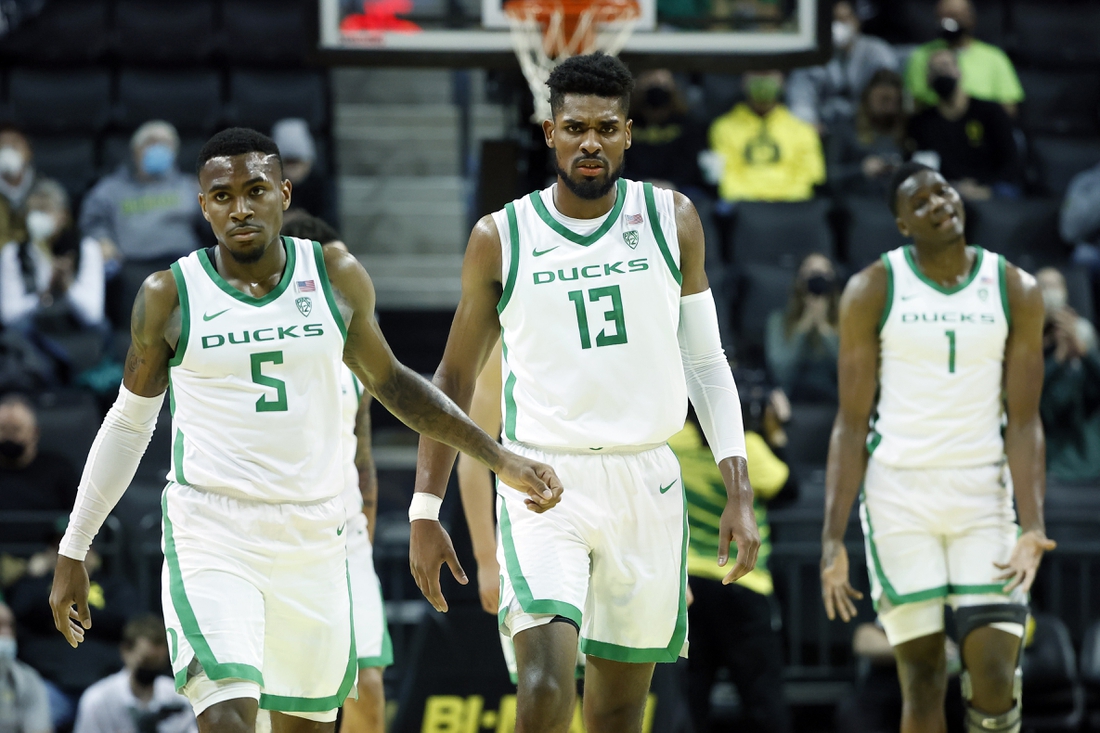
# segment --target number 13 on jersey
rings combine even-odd
[[[627,343],[627,336],[620,289],[618,285],[589,289],[587,301],[596,303],[607,298],[611,299],[611,309],[603,312],[604,320],[614,327],[610,329],[606,327],[597,334],[595,341],[596,347],[601,347]],[[577,290],[568,292],[568,299],[573,302],[575,308],[582,350],[592,348],[584,290]]]

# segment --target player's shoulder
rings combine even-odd
[[[841,299],[841,319],[854,318],[870,318],[877,322],[887,305],[887,301],[890,290],[892,274],[885,258],[879,258],[852,276],[845,286]]]
[[[1010,305],[1013,310],[1020,309],[1037,310],[1042,308],[1042,294],[1036,278],[1032,274],[1021,268],[999,255],[1003,260],[1005,287]]]
[[[142,302],[146,309],[159,310],[164,310],[166,315],[180,304],[179,287],[176,277],[172,269],[156,271],[146,277],[139,291],[138,300]]]

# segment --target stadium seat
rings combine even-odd
[[[708,73],[702,75],[703,103],[702,113],[704,120],[709,122],[730,111],[738,102],[743,101],[744,96],[740,75]]]
[[[1023,129],[1031,133],[1050,133],[1066,135],[1095,133],[1100,125],[1100,78],[1095,73],[1072,71],[1058,72],[1028,69],[1019,71],[1020,81],[1026,95],[1020,109],[1020,123]]]
[[[134,480],[152,483],[163,482],[171,465],[172,455],[172,416],[166,403],[159,416],[156,427],[150,442],[140,462]]]
[[[86,62],[98,58],[106,49],[108,37],[108,2],[104,0],[52,0],[45,4],[40,14],[29,19],[8,36],[0,39],[0,55],[23,61],[54,63],[61,62]]]
[[[844,206],[848,214],[846,240],[846,261],[852,271],[858,271],[878,258],[881,254],[904,244],[908,241],[898,230],[895,218],[881,197],[851,197],[845,201]]]
[[[1054,199],[1029,199],[1017,200],[996,198],[986,201],[968,202],[967,210],[973,217],[971,242],[989,250],[1006,256],[1010,261],[1030,271],[1045,264],[1059,264],[1064,262],[1068,250],[1058,234],[1058,216],[1061,202]]]
[[[837,410],[835,405],[825,404],[795,403],[791,407],[791,417],[785,428],[788,439],[786,454],[790,463],[806,467],[823,467],[826,462],[831,431]]]
[[[1049,0],[1016,0],[1012,10],[1015,27],[1017,31],[1015,51],[1018,58],[1028,63],[1043,66],[1055,65],[1065,67],[1084,64],[1100,64],[1100,44],[1096,43],[1100,35],[1100,6],[1094,3],[1082,2],[1053,2]]]
[[[91,136],[81,137],[48,137],[36,136],[31,140],[34,153],[34,163],[39,172],[62,183],[71,196],[75,214],[75,205],[78,199],[92,183],[96,175],[95,152],[95,141]]]
[[[1100,730],[1100,620],[1093,623],[1086,631],[1082,645],[1080,660],[1080,676],[1086,695],[1086,705],[1088,721],[1087,725],[1089,730]]]
[[[266,132],[270,130],[274,122],[285,117],[303,117],[315,132],[322,130],[327,120],[327,100],[323,77],[319,74],[310,72],[285,72],[281,73],[242,71],[234,71],[230,78],[230,113],[235,124],[253,127]]]
[[[215,20],[214,4],[209,0],[162,0],[156,3],[145,0],[119,0],[114,14],[117,34],[117,54],[125,61],[145,64],[202,61],[208,57],[213,47]]]
[[[67,70],[49,71],[21,68],[10,71],[8,82],[7,118],[16,125],[30,133],[84,132],[95,133],[104,127],[109,120],[111,83],[110,74],[105,70]]]
[[[309,16],[310,11],[316,12],[314,5],[296,0],[224,0],[222,7],[222,23],[223,29],[220,53],[233,62],[251,64],[281,62],[290,66],[300,66],[310,48],[312,37],[309,30],[316,21]]]
[[[1067,287],[1068,303],[1080,316],[1094,323],[1096,314],[1092,285],[1090,274],[1086,266],[1081,264],[1069,264],[1060,268],[1066,280]]]
[[[818,252],[834,258],[833,240],[827,217],[829,202],[823,198],[801,202],[740,202],[735,207],[731,236],[734,262],[768,264],[795,269],[807,254]]]
[[[1071,139],[1052,137],[1043,137],[1032,140],[1032,147],[1039,170],[1039,176],[1046,194],[1051,196],[1062,197],[1074,176],[1100,162],[1100,139]]]
[[[221,78],[217,72],[158,72],[139,70],[125,70],[120,74],[118,84],[118,112],[116,120],[123,127],[134,128],[151,119],[162,119],[172,123],[181,133],[190,132],[206,133],[212,130],[221,118]]]
[[[791,270],[771,265],[749,264],[742,267],[739,278],[737,304],[738,357],[749,364],[763,364],[764,334],[768,317],[771,312],[785,308],[790,292],[793,275]]]
[[[1022,661],[1024,713],[1024,730],[1077,731],[1084,716],[1084,694],[1079,680],[1075,655],[1068,629],[1061,619],[1051,614],[1039,613],[1034,616],[1035,626],[1032,642],[1025,648]]]
[[[38,426],[41,434],[40,449],[60,454],[69,460],[78,473],[82,470],[90,448],[100,424],[101,416],[94,400],[90,395],[80,392],[42,394],[38,401]]]

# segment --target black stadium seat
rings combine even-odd
[[[275,121],[288,117],[300,117],[305,119],[314,131],[321,130],[327,120],[327,102],[322,75],[310,72],[268,72],[234,71],[230,79],[230,96],[231,114],[235,123],[268,132]]]
[[[87,455],[101,422],[101,416],[94,400],[89,394],[77,392],[43,394],[39,400],[37,418],[40,435],[40,450],[60,454],[69,460],[78,474],[83,468]]]
[[[9,73],[7,116],[13,123],[28,132],[76,132],[95,133],[102,129],[109,121],[111,81],[109,72],[105,70],[67,70],[49,71],[22,68],[13,70]]]
[[[1080,660],[1080,677],[1085,689],[1088,721],[1088,730],[1100,730],[1100,620],[1096,620],[1086,631],[1082,644]]]
[[[40,14],[30,18],[13,32],[0,40],[0,54],[17,60],[49,63],[64,62],[87,62],[99,57],[106,49],[108,37],[108,3],[104,0],[52,0],[45,4]]]
[[[771,265],[749,264],[742,267],[739,280],[737,304],[737,331],[739,336],[738,353],[739,358],[751,361],[755,356],[758,363],[763,363],[763,348],[766,323],[771,311],[785,309],[794,275],[791,270]]]
[[[853,271],[858,271],[878,258],[881,254],[904,244],[908,241],[898,230],[895,217],[889,209],[884,199],[879,197],[850,197],[844,204],[848,214],[847,225],[847,263]]]
[[[1058,217],[1061,201],[1054,199],[1030,199],[1018,200],[993,198],[987,201],[967,202],[967,212],[972,214],[974,220],[968,228],[972,233],[971,242],[989,250],[1006,256],[1010,261],[1030,271],[1045,264],[1056,264],[1064,261],[1067,250],[1058,233]]]
[[[1100,140],[1050,137],[1039,137],[1032,140],[1032,147],[1039,170],[1040,179],[1046,194],[1057,197],[1062,197],[1073,177],[1077,174],[1100,163]]]
[[[829,404],[794,403],[791,407],[791,415],[789,423],[784,427],[789,441],[786,448],[786,455],[790,462],[805,467],[824,467],[827,458],[830,436],[837,409],[835,405]]]
[[[1040,730],[1077,731],[1084,716],[1084,695],[1080,684],[1074,651],[1069,632],[1064,622],[1055,615],[1039,613],[1034,616],[1035,628],[1032,643],[1025,648],[1022,658],[1024,714],[1024,730]]]
[[[1100,44],[1096,43],[1100,35],[1100,7],[1096,3],[1082,2],[1053,2],[1049,0],[1017,0],[1012,10],[1017,35],[1016,54],[1020,59],[1029,63],[1043,66],[1056,65],[1065,67],[1084,64],[1100,64]]]
[[[903,23],[909,34],[909,41],[921,43],[938,38],[940,30],[935,12],[936,0],[909,0],[897,3],[903,6]],[[975,35],[981,40],[998,46],[1003,45],[1005,34],[1005,15],[1004,8],[1000,0],[976,0],[977,25]]]
[[[125,70],[120,74],[118,84],[118,123],[127,128],[134,128],[151,119],[163,119],[172,123],[181,133],[188,132],[206,133],[212,130],[221,118],[221,80],[218,72],[162,72],[139,70]]]
[[[144,0],[118,0],[115,12],[117,35],[117,53],[124,61],[140,63],[200,62],[208,57],[214,45],[215,11],[211,0],[161,0],[155,3]]]
[[[1027,69],[1019,71],[1019,78],[1025,92],[1025,99],[1020,108],[1020,124],[1029,133],[1081,134],[1093,134],[1100,128],[1100,75],[1095,73],[1070,71],[1058,72]]]
[[[296,0],[224,0],[222,7],[222,35],[221,54],[237,63],[254,64],[269,62],[280,62],[293,66],[298,66],[309,50],[311,38],[309,30],[313,21],[308,14],[316,11],[314,5]]]
[[[818,252],[834,258],[834,247],[827,217],[829,202],[823,198],[800,202],[739,202],[735,208],[732,232],[734,262],[769,264],[795,268],[807,254]]]
[[[95,139],[90,136],[35,136],[32,140],[35,168],[41,173],[60,182],[74,199],[84,193],[94,180],[96,174],[95,153]]]

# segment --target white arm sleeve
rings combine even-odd
[[[721,344],[716,306],[710,289],[703,292],[682,297],[680,303],[680,322],[678,337],[689,397],[698,417],[700,425],[717,463],[728,457],[746,458],[746,447],[741,406],[737,388]]]
[[[132,480],[153,433],[165,394],[150,398],[136,395],[120,384],[118,398],[105,417],[91,448],[79,483],[76,501],[59,548],[59,554],[83,562],[95,535]]]

